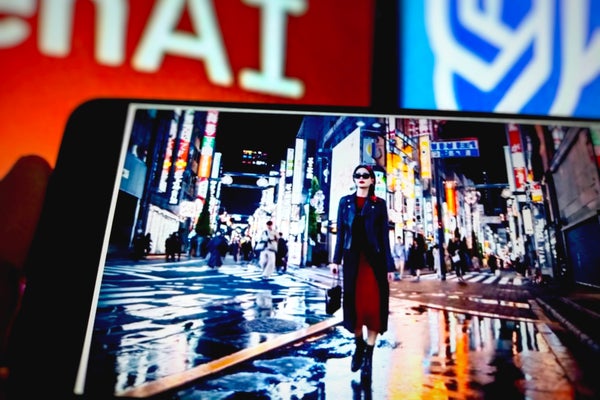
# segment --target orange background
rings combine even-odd
[[[2,25],[11,17],[28,22],[31,31],[26,40],[10,47],[0,47],[0,73],[3,77],[0,98],[0,177],[5,174],[18,157],[28,154],[41,155],[54,166],[68,116],[78,105],[92,98],[105,97],[190,100],[349,106],[369,106],[370,100],[371,65],[373,57],[373,35],[374,1],[347,2],[342,0],[306,1],[307,10],[301,15],[287,17],[284,77],[301,79],[305,87],[304,95],[297,99],[254,93],[239,87],[239,71],[244,68],[260,69],[260,10],[239,0],[216,0],[212,3],[234,80],[230,87],[217,86],[208,79],[203,61],[167,53],[157,73],[137,72],[132,65],[132,58],[157,2],[148,0],[129,0],[126,28],[126,55],[122,66],[101,65],[95,58],[96,11],[91,0],[78,0],[73,7],[73,32],[70,51],[64,59],[42,54],[37,40],[40,15],[39,4],[32,16],[24,17],[0,8],[0,44],[2,40]],[[185,11],[178,26],[177,31],[191,31],[189,16]],[[90,137],[91,145],[102,138]]]

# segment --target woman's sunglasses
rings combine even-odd
[[[371,177],[372,176],[368,173],[354,173],[353,177],[356,179],[367,179]]]

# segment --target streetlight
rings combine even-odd
[[[263,188],[269,186],[269,182],[268,179],[264,178],[265,177],[261,177],[257,179],[256,184],[259,187]]]
[[[224,175],[221,179],[221,183],[225,185],[231,185],[233,182],[233,178],[229,175]]]

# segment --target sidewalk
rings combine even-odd
[[[580,285],[576,285],[570,288],[563,288],[553,284],[545,285],[540,285],[530,284],[529,289],[535,296],[538,302],[548,316],[557,321],[585,348],[591,351],[596,355],[600,355],[600,289],[588,286]]]

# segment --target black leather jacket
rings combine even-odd
[[[389,235],[389,227],[387,207],[385,200],[378,197],[370,197],[366,199],[361,212],[365,222],[365,227],[368,244],[375,254],[382,256],[386,263],[388,272],[393,272],[395,268],[392,256]],[[337,238],[333,258],[333,262],[337,264],[341,264],[345,250],[350,250],[352,243],[352,224],[356,215],[356,194],[345,195],[340,199],[337,218]]]

